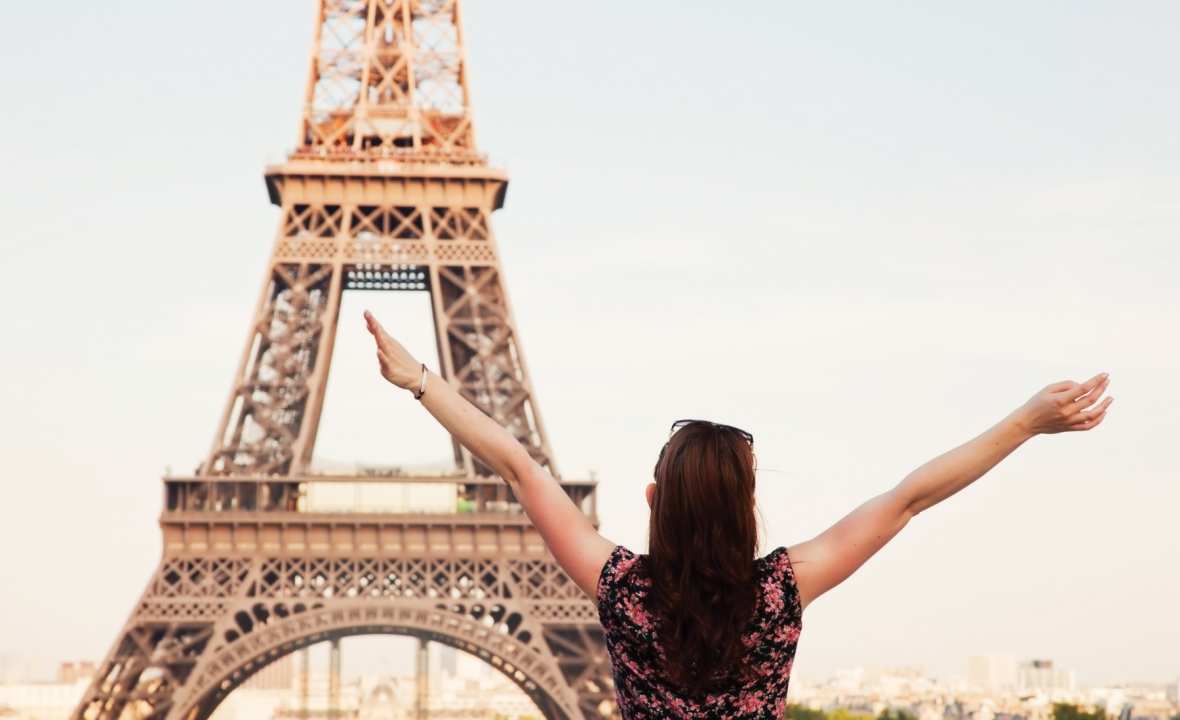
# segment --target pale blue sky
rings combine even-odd
[[[978,483],[920,517],[852,579],[808,609],[795,671],[812,679],[845,665],[922,664],[938,675],[962,674],[968,654],[995,652],[1053,658],[1088,682],[1180,677],[1176,519],[1180,503],[1176,383],[1180,200],[1178,6],[1167,2],[917,3],[468,2],[464,9],[478,142],[514,179],[494,226],[542,412],[565,475],[599,471],[603,533],[619,542],[645,549],[643,486],[671,419],[710,416],[751,429],[766,473],[758,487],[768,549],[808,538],[930,457],[978,433],[1048,382],[1110,371],[1115,405],[1094,433],[1036,439]],[[192,469],[206,453],[237,361],[277,221],[260,173],[294,144],[312,33],[312,2],[27,3],[7,14],[1,128],[9,139],[0,186],[2,288],[0,443],[8,474],[0,501],[7,592],[0,603],[0,653],[46,658],[102,657],[158,560],[159,473]],[[428,427],[429,417],[388,392],[389,414],[360,401],[381,390],[355,337],[343,338],[325,413],[322,455],[351,459],[358,436],[389,437],[376,456]],[[389,323],[421,336],[425,320],[405,298],[381,301]],[[360,318],[343,317],[342,333],[361,333]]]

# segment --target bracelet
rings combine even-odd
[[[421,368],[422,372],[419,390],[414,395],[414,399],[420,399],[425,394],[426,390],[427,367],[425,363],[421,363]]]

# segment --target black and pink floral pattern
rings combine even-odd
[[[599,575],[596,599],[612,669],[619,708],[623,720],[665,720],[672,718],[722,720],[776,720],[782,717],[788,690],[789,678],[802,625],[802,614],[793,568],[786,546],[754,560],[760,591],[756,610],[741,638],[748,648],[748,657],[757,677],[747,683],[694,700],[677,694],[659,675],[663,653],[656,631],[657,622],[644,605],[652,583],[647,564],[648,556],[637,554],[621,545],[615,547]]]

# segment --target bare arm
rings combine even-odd
[[[1066,381],[1049,385],[1008,416],[973,439],[929,461],[909,474],[895,487],[868,500],[815,538],[789,548],[803,607],[847,578],[898,533],[913,516],[951,496],[983,475],[1027,440],[1037,434],[1089,430],[1101,422],[1113,398],[1107,397],[1098,403],[1109,383],[1108,375],[1100,374],[1082,384]]]
[[[428,372],[425,395],[421,397],[422,404],[458,441],[492,469],[511,486],[518,500],[561,567],[591,598],[595,598],[599,575],[615,544],[601,536],[552,475],[532,458],[520,443],[507,430],[460,395],[442,377]],[[417,390],[421,379],[421,366],[402,345],[388,335],[372,315],[365,311],[366,325],[375,338],[382,375],[393,384],[404,389]]]

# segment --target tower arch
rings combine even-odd
[[[202,720],[210,716],[220,703],[252,676],[270,664],[307,646],[351,636],[378,635],[410,636],[450,646],[483,660],[519,687],[549,720],[564,720],[579,717],[577,697],[563,680],[556,663],[509,633],[455,612],[451,608],[395,606],[384,602],[362,601],[346,604],[318,604],[258,626],[219,647],[211,647],[208,659],[197,665],[190,681],[167,717],[179,720]]]

